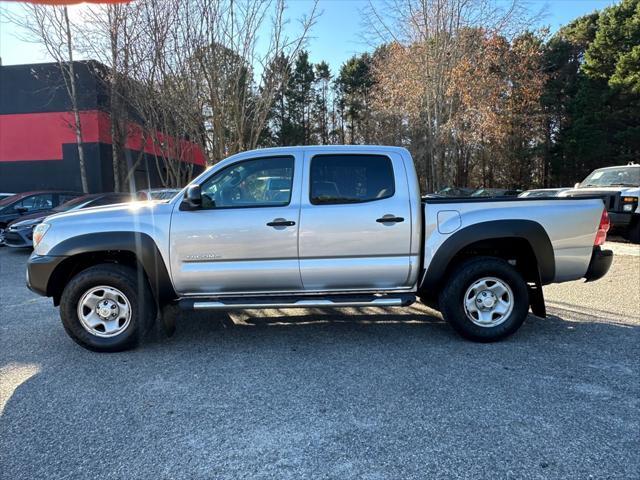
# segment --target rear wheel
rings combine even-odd
[[[523,323],[528,313],[529,305],[527,284],[518,271],[503,259],[488,257],[481,257],[466,261],[459,265],[448,278],[439,298],[439,303],[443,316],[457,332],[466,338],[476,341],[485,342],[497,341],[514,333]]]
[[[60,304],[60,315],[65,329],[71,338],[85,348],[96,351],[107,352],[121,351],[135,347],[152,324],[156,315],[156,307],[146,280],[133,269],[125,266],[112,264],[104,264],[88,268],[72,278],[62,293]]]

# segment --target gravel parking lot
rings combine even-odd
[[[461,340],[433,311],[419,305],[408,309],[345,309],[341,312],[288,310],[186,315],[180,320],[175,337],[168,339],[155,330],[139,350],[116,354],[94,354],[79,347],[66,336],[50,300],[33,295],[24,285],[25,252],[0,248],[0,479],[70,478],[135,479],[220,478],[304,478],[371,479],[448,478],[533,479],[640,478],[640,248],[616,244],[617,257],[607,278],[587,285],[576,282],[546,288],[550,316],[544,320],[532,316],[514,337],[496,344],[480,345]]]

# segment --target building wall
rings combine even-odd
[[[57,64],[41,64],[0,67],[0,191],[17,192],[40,189],[65,189],[81,191],[79,160],[74,127],[75,123],[69,99]],[[108,99],[103,82],[98,77],[106,68],[95,62],[76,62],[85,162],[90,193],[113,191],[114,186]],[[130,133],[126,145],[125,158],[133,164],[141,151],[144,157],[133,176],[135,189],[162,186],[155,159],[160,153],[149,140],[144,141],[140,127],[131,122],[128,129]],[[192,149],[189,160],[194,166],[194,174],[201,172],[205,165],[204,155],[196,145],[179,139]],[[170,144],[176,140],[170,138],[161,140]]]

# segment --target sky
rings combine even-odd
[[[315,63],[326,60],[335,73],[342,63],[352,56],[373,49],[365,38],[361,12],[368,5],[368,0],[319,0],[319,9],[321,14],[311,33],[307,49],[310,53],[310,60]],[[19,12],[20,8],[17,4],[0,0],[0,58],[3,65],[46,62],[50,60],[38,45],[23,41],[18,38],[20,32],[18,28],[7,21],[7,12],[14,13]],[[548,26],[552,32],[575,18],[603,8],[616,2],[612,0],[525,0],[524,4],[532,16],[542,13],[539,27]],[[289,17],[293,20],[310,11],[313,0],[289,0],[288,5]]]

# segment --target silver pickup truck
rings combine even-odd
[[[180,309],[195,310],[376,306],[403,307],[419,300],[433,307],[464,337],[478,341],[495,341],[516,332],[530,311],[544,317],[543,285],[583,278],[594,280],[604,276],[612,263],[612,252],[600,248],[606,237],[608,218],[601,199],[434,198],[421,200],[417,176],[410,153],[403,148],[379,146],[308,146],[257,150],[234,155],[204,172],[173,199],[163,202],[142,202],[83,210],[49,217],[33,231],[35,250],[28,262],[27,283],[34,292],[54,298],[67,333],[79,344],[95,351],[115,351],[134,347],[161,313]]]

